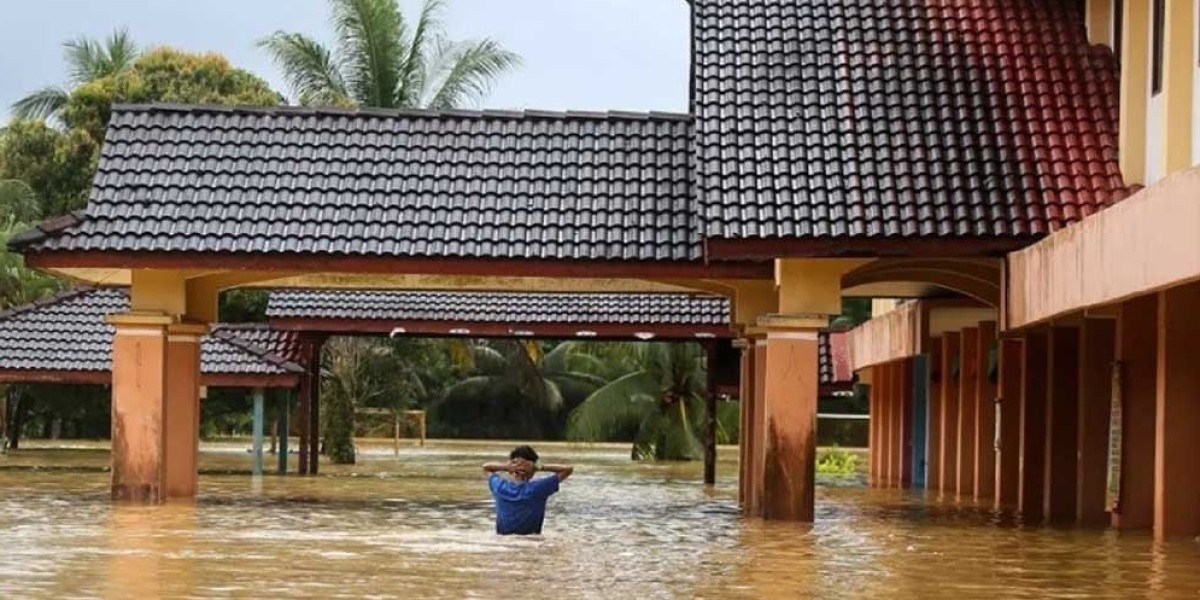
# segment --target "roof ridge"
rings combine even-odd
[[[270,350],[238,336],[227,328],[219,324],[210,331],[210,335],[213,339],[225,342],[237,349],[286,371],[301,373],[305,372],[303,367],[278,355]]]
[[[105,289],[91,286],[76,286],[56,293],[44,298],[20,305],[10,307],[0,311],[0,320],[9,319],[25,313],[62,303],[72,299]]]
[[[112,114],[123,113],[180,112],[184,113],[291,114],[302,114],[340,116],[368,116],[387,117],[497,119],[520,120],[539,119],[556,120],[595,119],[612,120],[659,120],[691,122],[692,117],[689,113],[668,111],[631,111],[619,110],[597,111],[575,110],[507,109],[448,109],[444,110],[416,108],[390,109],[371,107],[342,108],[338,107],[312,107],[287,105],[275,106],[223,105],[155,102],[151,103],[117,103],[112,106]]]

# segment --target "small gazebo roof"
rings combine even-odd
[[[289,290],[271,292],[267,313],[273,328],[333,333],[403,333],[413,335],[466,335],[474,337],[611,338],[650,338],[683,339],[732,337],[729,300],[721,296],[683,293],[540,293],[355,290]]]
[[[128,291],[123,288],[76,288],[46,299],[0,312],[0,382],[47,382],[104,384],[110,381],[111,351],[114,329],[103,320],[106,315],[127,311],[129,307]],[[304,369],[281,353],[296,345],[296,333],[271,331],[264,325],[216,325],[202,341],[201,369],[202,384],[214,387],[293,387]]]

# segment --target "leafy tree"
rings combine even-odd
[[[332,50],[306,34],[279,31],[261,40],[259,45],[268,52],[281,69],[301,104],[346,106],[356,105],[386,108],[426,107],[445,110],[481,100],[488,92],[493,80],[519,65],[519,57],[491,39],[457,42],[447,41],[441,19],[445,4],[444,0],[426,0],[414,24],[401,13],[396,0],[330,0],[336,46]]]
[[[73,87],[83,85],[104,77],[115,75],[130,68],[140,52],[125,28],[113,32],[103,41],[82,36],[64,43],[64,55],[68,68],[68,80]],[[17,119],[40,120],[58,118],[68,101],[70,92],[62,87],[48,86],[23,97],[12,105],[13,114]]]
[[[101,143],[114,103],[170,102],[174,103],[273,106],[282,103],[282,96],[271,89],[265,81],[247,71],[233,67],[224,56],[214,53],[197,54],[161,47],[143,53],[128,69],[95,80],[79,87],[72,93],[62,111],[62,120],[70,128],[83,130],[96,141]]]
[[[39,201],[41,216],[51,217],[84,207],[95,169],[98,152],[97,143],[83,131],[61,131],[51,128],[41,121],[18,120],[12,122],[0,137],[0,179],[18,180],[24,183]]]
[[[613,380],[592,394],[570,414],[567,429],[568,438],[580,441],[601,441],[632,433],[633,442],[632,455],[634,459],[649,458],[660,460],[694,460],[702,455],[701,443],[697,437],[706,389],[705,353],[700,345],[695,343],[660,343],[624,343],[622,347],[638,366],[635,370]]]
[[[467,370],[471,375],[449,387],[432,409],[430,423],[433,434],[460,437],[505,438],[541,438],[554,437],[562,431],[562,416],[606,381],[579,368],[591,359],[580,354],[574,343],[562,343],[543,353],[542,345],[511,340],[495,340],[464,345],[469,354]]]

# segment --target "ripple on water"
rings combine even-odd
[[[816,524],[767,523],[738,516],[731,464],[722,462],[719,487],[709,492],[699,485],[699,465],[633,465],[623,452],[559,452],[557,459],[579,462],[579,470],[552,502],[545,536],[518,538],[493,536],[493,516],[477,463],[504,450],[499,446],[462,452],[428,449],[405,454],[401,462],[377,454],[352,469],[331,468],[319,478],[264,478],[256,489],[243,476],[202,476],[203,496],[195,506],[125,507],[108,503],[105,473],[0,472],[0,529],[6,537],[0,559],[0,597],[201,597],[440,598],[509,597],[515,587],[542,590],[541,595],[577,598],[658,598],[905,597],[936,598],[997,597],[1032,598],[1195,596],[1200,584],[1200,550],[1195,542],[1154,543],[1148,536],[1024,527],[1010,517],[972,506],[927,499],[918,494],[831,486],[819,488]],[[203,459],[222,467],[246,457],[228,452]]]

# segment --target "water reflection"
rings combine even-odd
[[[761,522],[736,515],[735,464],[722,462],[716,489],[699,486],[700,465],[631,465],[624,450],[542,449],[548,460],[579,463],[580,469],[551,503],[544,538],[520,539],[493,536],[491,510],[478,464],[507,448],[466,444],[407,450],[398,461],[384,451],[353,467],[325,467],[317,479],[266,476],[256,483],[247,475],[204,475],[199,502],[146,508],[109,503],[106,472],[0,471],[0,530],[5,532],[5,552],[0,552],[0,598],[306,597],[329,598],[427,598],[510,597],[517,590],[536,590],[541,596],[581,598],[689,598],[884,597],[957,598],[1196,597],[1200,584],[1200,549],[1188,540],[1156,544],[1147,536],[1101,531],[1032,529],[983,507],[892,491],[830,486],[818,489],[818,522],[814,525]],[[203,453],[202,467],[218,471],[249,467],[243,448]],[[82,465],[104,462],[94,454],[65,462]]]

